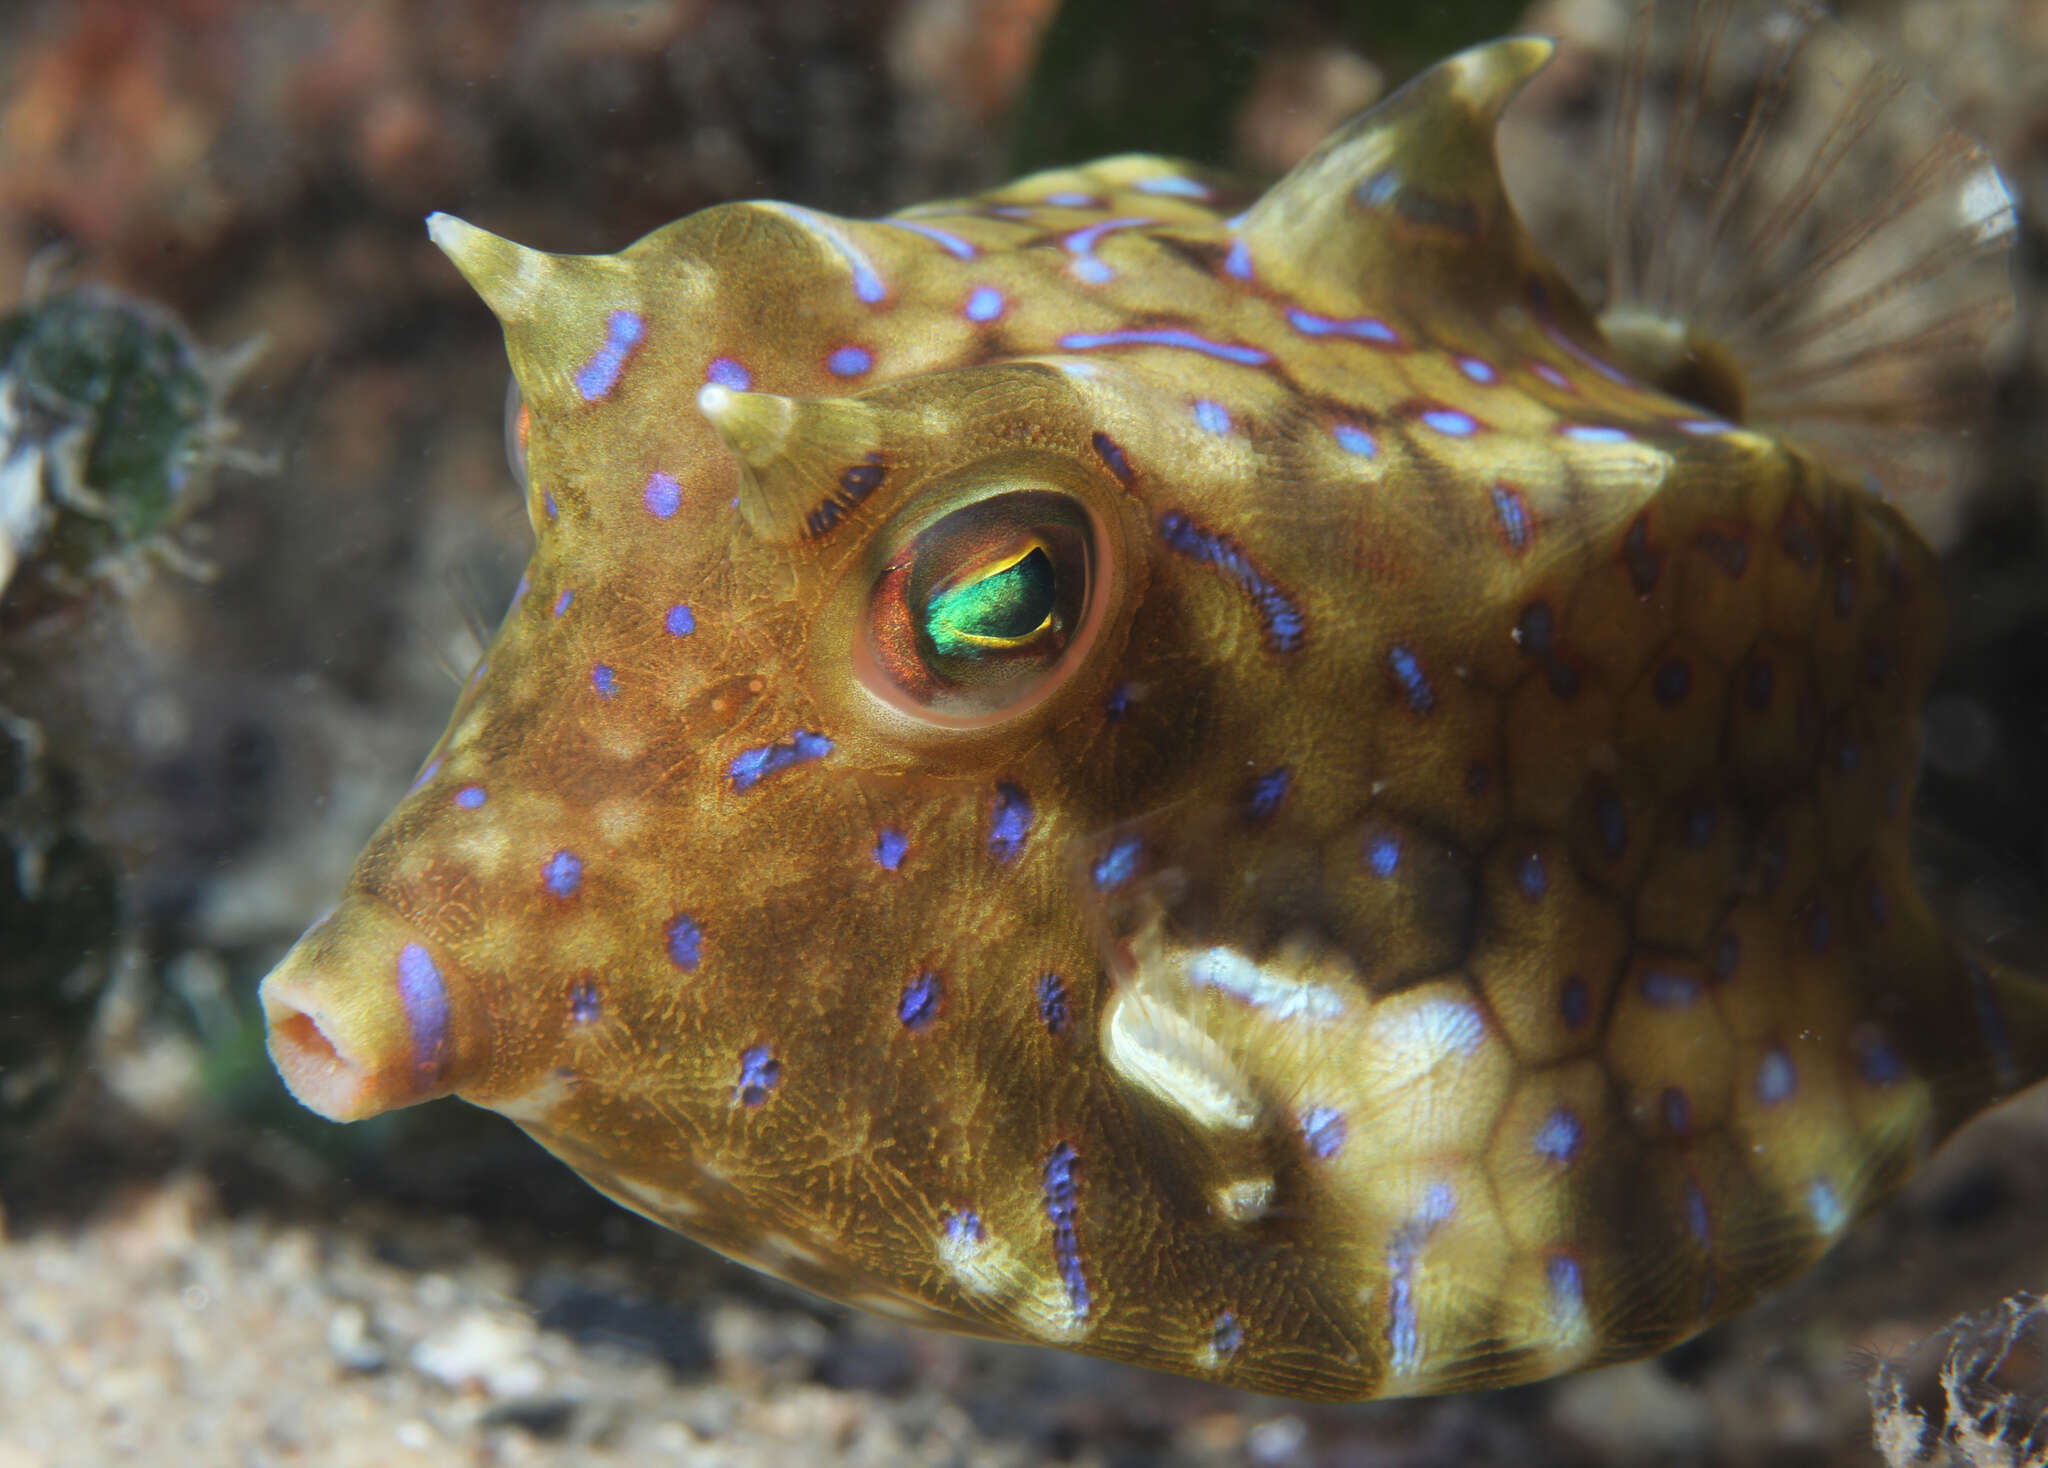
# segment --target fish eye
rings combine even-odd
[[[505,402],[504,431],[505,449],[510,470],[522,493],[528,492],[527,447],[530,432],[530,414],[515,376],[508,379]]]
[[[1098,590],[1098,535],[1088,511],[1071,496],[1049,489],[1011,487],[957,507],[913,531],[890,553],[868,596],[861,661],[868,686],[905,711],[973,721],[1015,712],[1050,689],[1077,662]]]

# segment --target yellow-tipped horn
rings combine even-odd
[[[699,390],[698,409],[739,463],[741,471],[740,508],[748,526],[765,540],[784,541],[821,533],[837,522],[838,512],[865,495],[879,468],[880,426],[875,408],[855,398],[791,398],[710,384]]]
[[[429,214],[426,227],[434,244],[442,250],[500,320],[508,323],[532,314],[553,273],[557,257],[520,245],[445,212]]]

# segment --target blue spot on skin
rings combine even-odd
[[[1061,1140],[1048,1154],[1043,1173],[1043,1191],[1047,1216],[1053,1227],[1053,1247],[1056,1261],[1066,1288],[1070,1305],[1075,1315],[1084,1318],[1090,1313],[1093,1298],[1081,1264],[1077,1233],[1079,1178],[1078,1154],[1070,1143]]]
[[[1690,1008],[1700,997],[1700,987],[1690,976],[1664,967],[1650,967],[1643,973],[1640,986],[1644,998],[1652,1007],[1665,1010]]]
[[[643,490],[643,503],[648,512],[660,519],[667,519],[674,515],[680,507],[681,496],[680,487],[676,480],[665,472],[657,470],[650,475]]]
[[[1153,345],[1185,349],[1213,358],[1243,365],[1263,365],[1270,360],[1269,354],[1260,349],[1236,343],[1214,341],[1185,330],[1175,328],[1143,329],[1133,328],[1097,333],[1073,333],[1059,339],[1059,345],[1065,349],[1078,351],[1099,349],[1104,347]]]
[[[883,221],[892,226],[917,234],[938,244],[956,259],[963,261],[973,261],[978,255],[978,250],[970,241],[949,231],[924,223],[899,219]]]
[[[900,868],[908,849],[907,839],[901,831],[885,827],[880,830],[871,855],[876,864],[886,870],[894,871]]]
[[[1373,435],[1361,428],[1348,424],[1338,424],[1332,428],[1332,437],[1346,452],[1365,458],[1374,458],[1377,454],[1378,447]]]
[[[601,663],[593,665],[591,676],[592,686],[601,697],[607,699],[614,697],[617,691],[617,681],[615,671],[609,666]]]
[[[574,591],[565,589],[560,594],[553,605],[552,614],[558,618],[564,615],[572,603],[575,595]]]
[[[728,768],[728,777],[735,791],[747,791],[764,779],[799,765],[821,759],[830,754],[834,746],[832,741],[823,735],[799,729],[783,740],[743,751],[732,760]]]
[[[1193,404],[1193,414],[1197,423],[1203,430],[1212,434],[1221,435],[1229,433],[1232,420],[1228,410],[1214,400],[1202,399]]]
[[[1312,1156],[1325,1160],[1334,1156],[1341,1150],[1348,1137],[1348,1124],[1342,1113],[1335,1108],[1321,1106],[1308,1109],[1301,1114],[1300,1121],[1304,1142]]]
[[[1469,415],[1454,409],[1429,409],[1420,414],[1421,421],[1427,426],[1444,435],[1454,437],[1470,437],[1478,431],[1477,421]]]
[[[620,309],[608,313],[605,341],[576,375],[575,380],[578,391],[586,402],[601,400],[612,391],[633,351],[644,335],[644,322],[636,312]]]
[[[1408,707],[1416,714],[1426,716],[1433,712],[1435,706],[1433,689],[1417,658],[1412,651],[1402,645],[1395,645],[1387,652],[1387,664],[1401,688]]]
[[[1578,442],[1594,444],[1617,444],[1629,442],[1632,436],[1626,431],[1612,426],[1574,424],[1561,426],[1559,432],[1567,438]]]
[[[1526,505],[1520,493],[1508,485],[1496,483],[1492,489],[1492,499],[1503,535],[1511,549],[1517,552],[1525,550],[1529,544],[1531,527]]]
[[[1159,531],[1168,548],[1192,560],[1214,566],[1252,599],[1260,616],[1267,646],[1275,652],[1288,653],[1299,649],[1304,639],[1304,618],[1290,597],[1260,571],[1231,537],[1202,529],[1181,512],[1173,511],[1160,516]]]
[[[1369,317],[1342,319],[1324,317],[1297,308],[1288,311],[1287,320],[1292,327],[1306,335],[1317,337],[1336,336],[1382,346],[1398,347],[1402,344],[1398,332],[1384,321]]]
[[[1583,1283],[1579,1264],[1569,1256],[1555,1255],[1546,1261],[1546,1278],[1550,1293],[1553,1314],[1573,1318],[1583,1313]]]
[[[397,993],[413,1042],[413,1063],[420,1072],[431,1074],[439,1069],[446,1043],[450,1008],[446,987],[441,973],[425,946],[409,942],[398,953],[395,968]]]
[[[1005,305],[1003,295],[995,287],[981,286],[976,288],[969,294],[964,309],[967,319],[979,323],[986,323],[997,319],[1002,315]]]
[[[1091,869],[1091,880],[1098,890],[1114,890],[1129,880],[1135,871],[1143,850],[1142,840],[1135,836],[1127,836],[1119,839],[1102,855],[1096,860]]]
[[[753,1046],[742,1052],[740,1076],[734,1091],[734,1104],[755,1107],[761,1105],[778,1085],[782,1075],[782,1066],[767,1046]]]
[[[1536,1153],[1547,1160],[1559,1164],[1567,1164],[1574,1160],[1583,1140],[1583,1128],[1575,1114],[1568,1109],[1560,1107],[1551,1112],[1536,1135],[1533,1146]]]
[[[1147,194],[1205,200],[1210,197],[1210,189],[1198,182],[1180,175],[1166,175],[1137,180],[1132,186],[1136,191]]]
[[[1241,1348],[1243,1340],[1242,1327],[1231,1312],[1223,1311],[1214,1321],[1211,1328],[1211,1341],[1212,1349],[1218,1357],[1228,1357],[1233,1355]]]
[[[1667,1087],[1661,1096],[1661,1108],[1666,1128],[1676,1137],[1686,1137],[1690,1131],[1690,1106],[1688,1094],[1679,1087]]]
[[[1076,277],[1089,284],[1103,284],[1114,278],[1114,271],[1107,263],[1091,255],[1078,257],[1070,267]]]
[[[943,987],[939,975],[927,969],[921,972],[906,985],[899,999],[898,1018],[904,1027],[913,1031],[920,1031],[927,1027],[936,1016],[943,1001]]]
[[[1808,1201],[1809,1210],[1817,1226],[1825,1232],[1832,1233],[1838,1231],[1845,1223],[1845,1213],[1835,1192],[1826,1181],[1817,1179],[1809,1186]]]
[[[579,1024],[589,1024],[598,1020],[602,1014],[601,998],[595,981],[584,979],[573,985],[569,993],[570,1016],[572,1022]]]
[[[1383,835],[1371,838],[1365,846],[1365,864],[1374,876],[1383,879],[1391,878],[1398,869],[1400,857],[1400,844],[1396,837]]]
[[[1041,1020],[1050,1034],[1057,1036],[1065,1032],[1071,1018],[1068,997],[1064,983],[1057,973],[1047,972],[1040,975],[1035,985],[1035,999]]]
[[[547,890],[556,897],[565,899],[573,896],[579,889],[583,871],[583,862],[573,853],[563,848],[553,853],[543,865],[543,879]]]
[[[1882,1035],[1868,1026],[1859,1028],[1851,1037],[1851,1045],[1859,1075],[1865,1083],[1875,1087],[1885,1087],[1895,1084],[1904,1078],[1905,1068],[1897,1053]]]
[[[1238,280],[1250,280],[1253,276],[1253,268],[1247,244],[1242,239],[1233,241],[1226,256],[1225,265],[1226,273]]]
[[[1540,853],[1532,851],[1526,854],[1517,867],[1516,876],[1517,885],[1524,898],[1532,902],[1541,901],[1548,893],[1548,879],[1547,870]]]
[[[670,962],[677,968],[687,972],[695,972],[701,956],[702,932],[700,924],[687,914],[677,914],[664,925],[664,947]]]
[[[1759,1065],[1755,1082],[1755,1093],[1759,1102],[1767,1106],[1775,1105],[1789,1098],[1796,1090],[1796,1073],[1792,1063],[1781,1049],[1774,1048],[1766,1053]]]
[[[669,607],[664,615],[664,628],[671,636],[680,637],[689,635],[696,630],[696,621],[692,609],[686,604],[676,604]]]
[[[1685,1205],[1687,1227],[1695,1241],[1703,1251],[1711,1249],[1712,1243],[1711,1222],[1705,1198],[1696,1184],[1688,1184]]]
[[[1269,819],[1277,810],[1291,784],[1291,771],[1283,765],[1256,777],[1252,781],[1246,797],[1246,810],[1250,820],[1259,821]]]
[[[487,793],[484,788],[478,785],[468,785],[458,789],[453,798],[453,803],[462,809],[473,810],[485,805],[487,798]]]
[[[944,1233],[947,1239],[957,1244],[979,1243],[986,1238],[984,1227],[976,1212],[968,1210],[949,1214],[944,1223]]]
[[[1120,723],[1128,712],[1131,699],[1129,684],[1118,684],[1111,692],[1105,704],[1105,717],[1109,723]]]
[[[1098,206],[1098,202],[1094,196],[1083,192],[1071,190],[1063,190],[1047,194],[1042,202],[1048,206],[1074,208],[1093,208]]]
[[[844,345],[834,350],[827,359],[828,370],[837,376],[846,377],[858,376],[868,371],[872,365],[872,353],[867,349],[857,345]]]
[[[1565,981],[1560,993],[1559,1010],[1561,1020],[1568,1029],[1576,1030],[1586,1022],[1590,1015],[1590,998],[1584,981],[1575,975]]]
[[[1474,383],[1490,386],[1498,380],[1498,373],[1488,362],[1472,357],[1460,357],[1457,364],[1461,373]]]
[[[748,368],[736,360],[725,357],[718,357],[711,360],[706,369],[706,381],[735,391],[748,391],[752,385],[752,375]]]
[[[1376,208],[1384,206],[1399,194],[1403,186],[1402,178],[1398,170],[1386,169],[1367,180],[1355,189],[1355,196],[1362,204],[1370,208]]]
[[[1009,782],[997,784],[988,837],[989,850],[999,861],[1008,862],[1017,856],[1030,832],[1034,817],[1032,802],[1021,788]]]

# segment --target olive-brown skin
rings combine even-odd
[[[1941,637],[1931,556],[1903,519],[1793,445],[1713,419],[1614,368],[1585,309],[1521,234],[1492,164],[1493,119],[1547,48],[1510,40],[1452,59],[1341,133],[1248,211],[1228,182],[1150,158],[1118,158],[870,224],[755,203],[707,209],[611,257],[548,257],[441,218],[435,235],[501,318],[521,390],[535,559],[498,637],[415,788],[366,850],[343,901],[265,981],[274,1055],[302,1100],[342,1119],[451,1092],[503,1111],[615,1199],[730,1254],[831,1296],[931,1324],[1077,1349],[1288,1395],[1352,1398],[1498,1385],[1663,1348],[1801,1270],[1958,1121],[2041,1070],[2043,1006],[2027,982],[1964,956],[1917,893],[1907,859],[1916,720]],[[1059,658],[966,714],[891,683],[883,583],[925,530],[1021,493],[1058,506],[1091,547],[1085,594]]]

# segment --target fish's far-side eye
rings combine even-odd
[[[1992,165],[1798,0],[1651,0],[1612,109],[1617,238],[1604,283],[1576,283],[1526,233],[1496,164],[1495,125],[1553,46],[1512,37],[1450,57],[1348,124],[1263,194],[1183,162],[1126,154],[867,222],[766,202],[716,205],[607,256],[548,255],[439,214],[429,232],[501,322],[514,375],[504,431],[536,546],[485,667],[334,907],[263,982],[271,1055],[297,1098],[338,1121],[452,1094],[504,1113],[620,1204],[820,1294],[924,1324],[1062,1347],[1286,1396],[1351,1399],[1496,1387],[1659,1351],[1800,1274],[1970,1115],[2048,1073],[2048,987],[1951,933],[1911,864],[1919,715],[1943,637],[1933,549],[1954,522],[1950,400],[2008,311],[2012,204]],[[1786,88],[1826,87],[1858,142],[1768,146]],[[1896,109],[1912,166],[1868,188]]]

